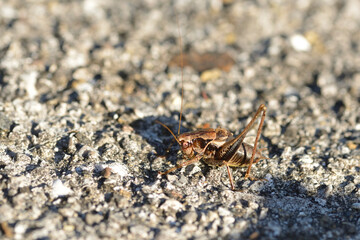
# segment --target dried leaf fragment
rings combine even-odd
[[[227,72],[231,69],[235,62],[229,54],[225,53],[216,53],[218,52],[200,54],[195,52],[191,52],[183,54],[183,66],[189,66],[198,72],[202,72],[206,70],[213,69],[217,68]],[[181,67],[181,56],[180,54],[173,57],[169,62],[169,66],[177,66]]]

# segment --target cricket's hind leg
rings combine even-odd
[[[260,137],[264,121],[266,114],[267,107],[263,104],[261,104],[258,109],[252,120],[250,122],[246,127],[244,131],[248,131],[250,128],[254,123],[254,122],[260,113],[262,112],[262,114],[256,137],[252,153],[252,156],[250,160],[249,165],[244,178],[250,178],[250,171],[253,163],[257,148],[258,141]],[[258,162],[260,160],[259,158]]]

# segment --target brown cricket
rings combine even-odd
[[[181,121],[183,105],[183,77],[182,42],[180,28],[179,29],[181,68],[181,79],[182,83],[181,104],[181,109],[179,118],[178,137],[164,124],[158,121],[156,121],[169,131],[180,146],[182,152],[188,160],[164,172],[158,172],[162,175],[167,175],[167,174],[185,166],[192,164],[202,159],[207,164],[213,166],[226,166],[229,178],[231,189],[235,191],[234,183],[232,173],[230,167],[243,167],[248,166],[245,176],[245,180],[247,178],[254,179],[250,176],[250,172],[252,165],[258,162],[262,159],[266,159],[257,148],[258,141],[260,137],[266,113],[266,107],[263,103],[259,106],[254,116],[244,129],[238,136],[234,137],[231,132],[223,128],[219,127],[215,129],[212,128],[202,129],[191,132],[180,134]],[[257,132],[255,141],[253,146],[244,142],[245,137],[254,124],[260,114],[261,118]]]

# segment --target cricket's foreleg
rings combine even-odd
[[[262,112],[262,115],[260,123],[258,129],[255,141],[252,152],[252,155],[249,164],[248,168],[245,175],[245,179],[250,177],[250,172],[254,159],[257,147],[258,141],[260,137],[264,121],[266,114],[266,106],[263,104],[261,104],[258,109],[255,115],[252,120],[248,125],[246,128],[247,128],[253,124],[258,115]]]
[[[176,170],[183,167],[194,163],[198,161],[202,158],[202,154],[199,154],[197,155],[191,159],[180,164],[164,172],[159,172],[160,175],[167,175],[167,174]]]

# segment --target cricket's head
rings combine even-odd
[[[185,155],[192,156],[194,152],[193,147],[193,142],[192,144],[193,137],[192,137],[187,133],[181,134],[177,137],[171,130],[171,129],[164,124],[159,121],[156,120],[155,122],[161,125],[171,133],[174,138],[180,146],[182,151]]]
[[[182,151],[185,155],[190,156],[192,156],[194,153],[192,138],[191,138],[186,134],[182,134],[178,136],[178,140]]]

